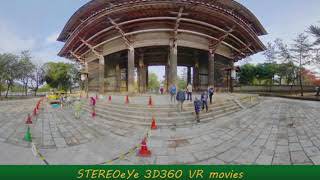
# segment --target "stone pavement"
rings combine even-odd
[[[133,153],[111,163],[114,164],[267,164],[320,164],[320,102],[290,100],[278,98],[264,98],[260,104],[228,115],[198,124],[194,123],[189,125],[172,127],[162,127],[157,130],[153,130],[148,140],[148,145],[152,152],[152,156],[148,158],[140,158]],[[114,121],[99,117],[93,119],[85,110],[79,120],[74,118],[72,108],[52,109],[47,104],[31,128],[34,139],[40,150],[50,164],[97,164],[106,162],[126,152],[139,143],[149,128],[140,125]],[[44,164],[39,158],[33,156],[30,144],[22,140],[26,129],[24,121],[27,112],[31,112],[36,99],[16,101],[0,102],[0,151],[0,164]],[[231,99],[239,97],[241,95],[233,95],[221,94],[216,100]],[[124,101],[124,96],[115,96],[112,100],[120,102]],[[145,99],[131,98],[138,103],[145,103]],[[159,104],[164,105],[165,101]]]

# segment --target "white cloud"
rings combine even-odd
[[[17,53],[24,50],[30,50],[34,48],[36,44],[36,40],[34,38],[30,37],[22,37],[17,34],[8,24],[0,19],[0,52],[8,52]]]
[[[54,33],[46,37],[40,38],[42,39],[38,39],[31,37],[24,37],[15,31],[16,29],[7,22],[0,19],[0,53],[12,53],[17,54],[24,50],[30,50],[31,52],[33,62],[37,64],[42,64],[50,61],[61,62],[61,61],[66,62],[70,62],[63,58],[57,56],[62,44],[57,42],[58,33]]]
[[[48,44],[52,44],[57,42],[57,39],[59,35],[59,33],[54,33],[50,35],[46,38],[46,43]]]
[[[33,57],[33,61],[37,63],[42,64],[50,61],[57,62],[69,62],[64,58],[57,56],[58,49],[52,48],[53,47],[49,47],[47,48],[43,48],[32,52]]]

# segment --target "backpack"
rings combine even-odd
[[[180,101],[184,101],[185,99],[185,92],[184,91],[180,91],[177,93],[176,100]]]
[[[176,87],[174,86],[173,85],[170,89],[170,94],[176,94]]]

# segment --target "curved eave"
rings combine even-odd
[[[81,24],[81,18],[85,19],[95,12],[100,10],[104,8],[104,4],[106,5],[112,1],[110,0],[92,0],[84,5],[77,11],[74,13],[65,26],[62,31],[57,40],[63,42],[65,42],[68,38],[68,34],[72,32],[75,28]],[[234,0],[216,0],[213,2],[221,4],[230,10],[238,12],[238,13],[244,17],[254,25],[258,35],[265,35],[268,33],[267,32],[255,15],[248,9],[241,4],[237,2]],[[200,1],[203,2],[208,3],[211,1],[205,0]],[[187,2],[187,0],[181,0],[181,3],[183,3]],[[175,3],[179,3],[180,1],[175,1]]]
[[[95,9],[103,4],[103,2],[105,2],[108,0],[92,0],[85,4],[81,7],[73,14],[64,27],[61,33],[57,39],[58,41],[65,42],[67,38],[67,35],[72,27],[73,26],[77,24],[80,24],[81,22],[80,18],[84,16],[86,14],[90,14],[94,13]]]
[[[254,22],[254,23],[257,27],[259,30],[261,32],[257,34],[260,36],[269,34],[268,33],[267,31],[255,15],[247,8],[238,2],[234,0],[232,0],[235,5],[237,6],[237,10],[240,11],[238,10],[245,12],[243,13],[248,14],[244,16],[249,20],[253,22]]]

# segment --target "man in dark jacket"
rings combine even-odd
[[[178,108],[179,112],[182,112],[183,108],[183,104],[186,98],[185,93],[185,91],[180,90],[177,94],[176,99],[178,102]]]
[[[210,86],[212,87],[209,87],[208,91],[210,100],[210,104],[212,104],[212,101],[214,93],[214,87]]]
[[[199,124],[200,120],[199,114],[201,109],[201,104],[202,104],[200,100],[197,98],[195,98],[194,105],[196,116],[196,120]]]
[[[203,111],[205,107],[206,108],[206,112],[208,112],[208,94],[206,90],[205,92],[203,92],[201,96],[202,105],[202,109]]]

